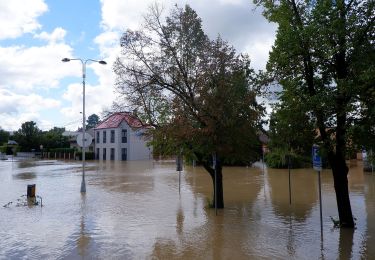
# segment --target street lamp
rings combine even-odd
[[[76,60],[80,61],[82,65],[82,76],[83,82],[82,80],[83,88],[83,117],[82,128],[83,132],[82,143],[83,143],[82,148],[82,176],[81,189],[81,193],[85,193],[86,191],[85,178],[85,142],[86,138],[85,129],[85,121],[86,123],[85,114],[85,86],[86,70],[86,66],[87,62],[96,62],[103,65],[107,64],[105,61],[101,60],[86,59],[84,60],[80,58],[64,58],[63,57],[62,62],[68,62]]]

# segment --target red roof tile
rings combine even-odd
[[[118,112],[113,114],[106,119],[98,125],[95,129],[118,128],[117,127],[122,123],[120,122],[125,121],[130,127],[134,128],[138,128],[143,127],[143,125],[141,121],[135,116],[128,112]]]

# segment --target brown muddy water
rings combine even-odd
[[[356,219],[356,230],[352,231],[334,228],[330,216],[337,217],[337,213],[333,183],[330,171],[322,171],[323,229],[323,241],[320,231],[318,187],[317,173],[310,169],[291,170],[292,204],[289,204],[288,171],[267,169],[263,173],[261,165],[252,168],[234,167],[224,169],[224,191],[225,209],[219,211],[216,217],[214,209],[207,209],[207,200],[211,198],[212,190],[210,177],[202,168],[185,167],[181,175],[181,195],[178,191],[178,175],[173,162],[157,162],[153,161],[127,162],[88,163],[86,174],[87,194],[83,195],[79,192],[81,180],[81,164],[74,162],[52,161],[0,161],[0,259],[375,259],[375,175],[363,174],[361,164],[351,167],[349,177],[352,208]],[[43,198],[43,206],[16,206],[17,199],[26,192],[27,184],[36,184],[36,193]],[[8,207],[2,206],[12,201]]]

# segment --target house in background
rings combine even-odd
[[[119,112],[113,114],[97,125],[94,129],[95,148],[94,150],[96,159],[101,160],[147,160],[152,159],[152,147],[148,147],[146,137],[144,133],[150,128],[143,125],[141,121],[134,115],[128,112]]]

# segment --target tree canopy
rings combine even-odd
[[[5,143],[7,143],[10,135],[9,132],[6,131],[0,128],[0,146],[4,144]]]
[[[29,152],[33,149],[39,149],[41,138],[41,130],[37,127],[36,122],[32,121],[28,121],[22,124],[20,129],[14,133],[14,139],[18,144],[21,148],[21,151]]]
[[[95,127],[97,124],[98,126],[98,124],[100,120],[99,116],[95,114],[91,114],[86,121],[87,125],[86,124],[86,129],[90,129]]]
[[[283,99],[284,106],[293,107],[292,101],[296,100],[304,106],[319,132],[319,137],[315,142],[320,143],[326,154],[333,173],[341,227],[354,227],[349,197],[347,176],[348,170],[345,160],[348,141],[348,129],[361,121],[368,135],[373,135],[367,122],[371,122],[374,96],[375,54],[375,33],[374,24],[375,18],[374,1],[367,1],[353,0],[349,1],[341,0],[334,1],[258,0],[257,3],[265,8],[264,14],[269,21],[277,23],[278,29],[275,42],[271,51],[267,67],[271,80],[278,82],[283,87],[282,96],[292,97]]]
[[[64,131],[65,133],[65,128],[63,128],[55,127],[47,131],[43,131],[41,135],[41,139],[40,143],[43,145],[43,149],[60,148],[68,148],[70,145],[69,140],[67,136],[63,136]]]
[[[270,118],[270,124],[268,133],[269,139],[268,147],[270,151],[267,153],[266,158],[267,165],[271,167],[282,168],[292,167],[293,168],[305,167],[311,163],[311,147],[317,134],[309,114],[306,110],[303,103],[292,102],[294,100],[286,100],[274,105]],[[287,98],[284,95],[283,98]]]
[[[182,150],[185,155],[194,158],[205,167],[212,177],[214,173],[212,166],[212,154],[215,153],[218,159],[217,170],[219,174],[218,193],[222,193],[221,178],[222,163],[236,163],[249,164],[258,158],[260,149],[256,131],[260,128],[263,109],[256,101],[256,93],[251,87],[252,72],[248,56],[237,54],[233,47],[219,37],[211,41],[203,31],[201,21],[196,12],[187,5],[183,8],[174,7],[164,21],[160,6],[154,5],[146,17],[141,31],[126,31],[121,38],[122,55],[115,64],[115,71],[118,77],[117,89],[123,95],[140,118],[154,127],[153,136],[154,151],[169,154],[177,154]],[[222,197],[218,199],[219,207],[223,206]]]
[[[35,150],[39,150],[41,145],[43,145],[43,149],[58,148],[65,148],[70,146],[68,138],[62,135],[66,128],[55,127],[47,131],[43,131],[38,128],[36,122],[32,121],[29,121],[22,124],[20,129],[14,133],[13,137],[20,147],[20,151],[29,152],[33,149]]]

